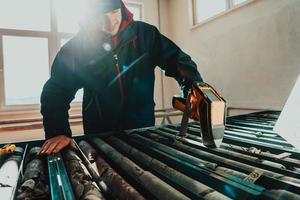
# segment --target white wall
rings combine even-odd
[[[159,29],[161,27],[160,16],[159,12],[160,8],[159,1],[157,0],[127,0],[127,2],[134,2],[141,3],[142,5],[142,11],[143,21],[144,21],[155,26]],[[161,71],[160,69],[156,69],[155,74],[155,79],[156,77],[155,84],[155,92],[154,97],[156,104],[156,109],[160,109],[165,107],[163,102],[164,100],[162,96],[162,80]]]
[[[157,27],[164,35],[169,36],[169,32],[170,28],[169,26],[170,22],[169,15],[169,0],[126,0],[129,2],[135,2],[142,3],[143,7],[143,19],[144,21]],[[165,77],[161,69],[157,67],[155,71],[155,85],[154,98],[156,105],[155,110],[159,109],[170,108],[172,107],[172,98],[173,94],[178,94],[179,88],[177,82],[172,79],[174,78]],[[162,118],[156,118],[156,124],[158,125],[162,123]],[[177,117],[172,117],[172,121],[178,122]]]
[[[258,0],[227,14],[217,18],[191,30],[190,14],[189,10],[190,0],[169,0],[169,32],[169,36],[187,52],[189,53],[196,62],[200,71],[207,82],[212,84],[215,88],[221,92],[230,107],[261,109],[282,109],[290,91],[300,71],[300,0]],[[174,84],[170,90],[176,92],[176,88]]]
[[[143,3],[144,21],[151,24],[156,26],[164,35],[169,36],[170,26],[169,28],[170,21],[169,0],[139,0]],[[172,98],[173,94],[178,94],[179,88],[177,82],[172,79],[174,78],[165,77],[161,70],[158,67],[155,72],[155,95],[156,109],[168,108],[172,108]],[[164,94],[162,97],[162,91]]]

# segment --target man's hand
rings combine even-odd
[[[49,155],[54,153],[58,153],[59,152],[66,147],[69,147],[74,150],[78,150],[77,149],[76,145],[72,139],[64,135],[60,135],[55,137],[54,137],[50,139],[46,140],[41,149],[39,153],[39,155]]]

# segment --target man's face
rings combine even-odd
[[[115,35],[118,33],[122,20],[121,9],[117,9],[110,12],[105,14],[105,15],[101,17],[99,23],[100,23],[100,27],[101,31],[102,31],[111,35]]]

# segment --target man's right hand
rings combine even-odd
[[[77,150],[76,144],[74,143],[73,139],[64,135],[61,135],[54,137],[50,139],[46,140],[41,149],[39,153],[39,155],[46,155],[46,156],[51,154],[60,152],[63,149],[67,147],[69,147],[74,150]]]

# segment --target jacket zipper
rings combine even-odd
[[[125,105],[125,95],[123,81],[122,77],[121,75],[118,79],[120,92],[121,96],[121,113],[119,125],[119,130],[122,130],[123,126],[123,121],[122,123],[124,113]],[[131,38],[125,42],[120,44],[116,51],[115,52],[114,56],[116,63],[117,64],[115,64],[118,75],[121,73],[122,73],[119,62],[118,54],[122,48],[126,45],[131,42],[133,42],[135,43],[136,38],[137,40],[137,36],[133,36],[135,37]]]
[[[120,121],[119,128],[122,129],[122,121],[124,110],[125,97],[123,85],[123,81],[121,75],[118,79],[120,92],[121,96],[121,112]],[[114,53],[115,62],[116,60],[116,65],[115,65],[117,70],[118,76],[121,72],[121,69],[119,63],[119,61],[117,53],[115,55]]]

